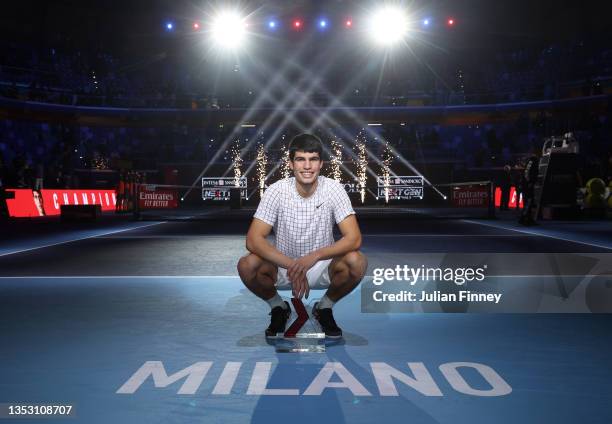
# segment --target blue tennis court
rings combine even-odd
[[[1,285],[3,342],[1,396],[5,402],[30,402],[74,405],[78,422],[268,422],[280,414],[295,422],[319,421],[322,413],[328,422],[492,422],[578,422],[589,416],[589,422],[608,422],[612,410],[609,403],[612,370],[609,366],[610,320],[606,315],[506,314],[360,314],[359,293],[355,292],[337,306],[336,315],[346,331],[342,343],[328,344],[325,353],[276,353],[262,335],[269,307],[246,291],[235,277],[79,277],[75,278],[4,278]],[[188,382],[199,374],[182,372],[200,364],[207,370],[201,382]],[[468,363],[456,369],[461,377],[453,377],[448,364]],[[374,363],[382,367],[380,386],[373,372]],[[504,395],[504,386],[497,378],[508,384],[511,391]],[[221,374],[233,364],[234,374]],[[147,377],[133,379],[140,369]]]

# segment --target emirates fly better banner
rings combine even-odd
[[[148,209],[172,209],[178,207],[178,191],[175,189],[164,187],[158,187],[154,185],[147,185],[142,187],[139,193],[139,207],[141,210]]]
[[[483,185],[473,185],[475,186],[458,187],[454,187],[452,191],[452,197],[453,205],[457,207],[484,207],[488,206],[489,198],[489,186]]]

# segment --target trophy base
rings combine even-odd
[[[325,333],[299,333],[294,337],[282,337],[275,339],[275,350],[279,353],[324,353],[326,348],[325,341]]]

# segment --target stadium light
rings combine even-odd
[[[165,26],[166,26],[167,31],[172,31],[174,28],[174,26],[172,22],[167,22]]]
[[[375,12],[370,19],[369,24],[369,31],[372,38],[376,43],[381,45],[390,46],[404,39],[407,34],[409,29],[408,20],[405,11],[396,7],[387,6]]]
[[[244,18],[234,11],[227,11],[219,13],[213,20],[212,27],[212,39],[220,47],[231,49],[238,48],[244,41],[246,33],[246,24]]]

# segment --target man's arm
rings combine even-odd
[[[247,234],[246,247],[250,252],[278,266],[289,270],[296,261],[289,257],[283,254],[268,242],[266,238],[272,230],[272,226],[261,220],[254,218]],[[292,282],[292,290],[294,296],[300,298],[308,288],[308,283],[306,277],[306,272],[308,268],[303,268],[298,272],[288,272],[287,278]]]
[[[357,251],[361,247],[362,237],[355,215],[351,214],[338,224],[338,226],[342,235],[342,238],[331,245],[314,251],[310,254],[315,257],[317,261],[329,259],[342,256],[352,251]]]
[[[247,250],[256,255],[282,268],[289,268],[294,261],[290,258],[279,251],[267,241],[266,237],[270,234],[273,227],[260,219],[254,218],[247,233],[246,242],[246,246]]]
[[[362,239],[360,230],[355,215],[351,214],[338,224],[342,238],[331,245],[317,250],[292,262],[287,270],[287,275],[290,280],[298,280],[294,285],[294,295],[300,299],[303,295],[308,298],[310,290],[306,280],[305,284],[298,284],[303,280],[301,276],[305,276],[307,271],[318,261],[343,256],[349,252],[358,250],[360,248]]]

